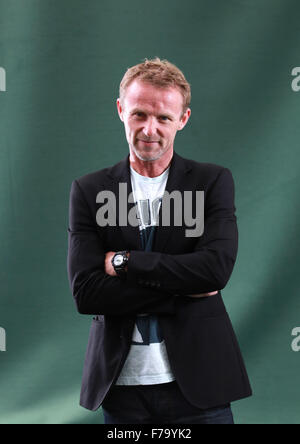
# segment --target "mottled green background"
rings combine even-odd
[[[180,155],[200,161],[217,163],[231,169],[236,183],[236,203],[240,237],[238,260],[231,279],[223,295],[240,343],[254,391],[254,397],[232,404],[237,423],[300,423],[300,354],[291,350],[291,329],[300,325],[299,276],[299,182],[300,94],[291,90],[291,70],[300,64],[300,1],[278,0],[173,0],[157,1],[129,0],[0,0],[0,65],[6,69],[8,91],[0,93],[0,324],[7,331],[7,352],[0,354],[0,423],[103,423],[102,410],[93,413],[79,407],[79,394],[83,362],[91,318],[77,315],[67,280],[66,265],[69,191],[72,179],[113,164],[126,156],[128,149],[115,107],[119,82],[126,68],[154,55],[169,59],[180,67],[192,85],[192,117],[186,129],[179,134],[175,148]]]

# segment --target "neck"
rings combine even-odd
[[[151,178],[159,176],[169,167],[174,153],[172,148],[162,155],[159,159],[151,161],[145,161],[138,158],[134,152],[130,149],[130,156],[129,158],[130,166],[139,174],[146,177],[151,177]]]

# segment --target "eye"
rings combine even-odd
[[[160,116],[160,120],[165,121],[169,120],[170,119],[166,116],[162,116],[164,115]]]
[[[142,112],[136,112],[134,115],[139,118],[142,118],[146,115]]]

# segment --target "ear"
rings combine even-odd
[[[183,115],[180,120],[180,121],[179,125],[178,130],[182,130],[186,125],[191,115],[191,110],[192,109],[188,108]]]
[[[123,108],[121,104],[120,98],[118,98],[117,101],[117,107],[119,116],[121,120],[122,122],[123,120]]]

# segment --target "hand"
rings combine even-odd
[[[219,291],[213,291],[215,292],[203,293],[199,294],[187,295],[186,296],[194,298],[199,298],[213,296],[219,293],[217,292]]]

